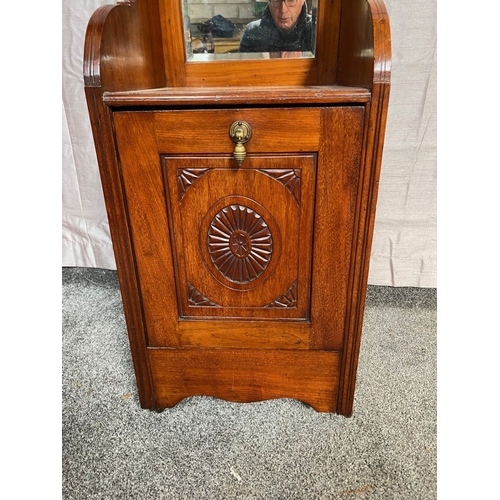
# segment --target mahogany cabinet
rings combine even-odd
[[[207,52],[193,58],[196,22],[190,23],[196,8],[186,0],[137,0],[99,8],[89,21],[85,44],[84,66],[85,88],[111,231],[141,406],[152,409],[171,407],[188,396],[205,395],[237,402],[250,402],[283,397],[296,398],[321,411],[350,415],[352,410],[389,91],[390,39],[388,18],[382,0],[319,0],[303,4],[315,29],[315,45],[311,53],[241,54],[233,49],[249,19],[243,17],[233,36],[232,51],[220,57]]]

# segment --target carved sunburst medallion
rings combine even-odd
[[[265,271],[271,259],[273,248],[273,239],[268,226],[261,215],[252,209],[242,205],[231,205],[224,208],[217,213],[209,225],[208,238],[208,249],[210,257],[214,265],[223,276],[232,282],[242,284],[249,283],[256,279]]]

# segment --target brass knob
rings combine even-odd
[[[243,145],[251,138],[252,132],[251,126],[247,122],[243,121],[236,121],[231,125],[230,129],[229,134],[231,138],[236,144],[233,155],[237,162],[240,167],[246,156],[246,151]]]

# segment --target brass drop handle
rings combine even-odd
[[[239,167],[241,166],[246,156],[246,151],[243,145],[251,139],[252,131],[251,126],[247,122],[243,121],[237,121],[232,124],[230,129],[229,134],[231,138],[236,144],[234,150],[233,155],[237,162]]]

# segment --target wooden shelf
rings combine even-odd
[[[200,88],[186,87],[170,87],[133,91],[107,92],[103,94],[103,100],[107,105],[115,107],[140,106],[187,106],[191,104],[202,105],[240,105],[244,104],[253,105],[259,104],[266,105],[320,105],[340,103],[367,103],[371,97],[370,90],[363,88],[347,87],[335,86],[320,86],[298,87],[292,86],[274,87],[271,93],[268,87],[204,87]]]

